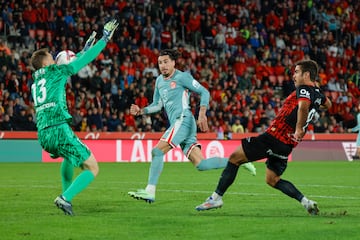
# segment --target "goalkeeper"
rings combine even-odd
[[[67,109],[65,89],[66,83],[68,77],[75,74],[86,65],[95,59],[105,47],[107,43],[111,38],[115,31],[118,25],[118,21],[114,19],[104,24],[103,36],[94,46],[90,47],[95,39],[88,40],[84,51],[73,61],[68,64],[60,65],[56,65],[51,54],[45,49],[40,49],[34,52],[31,57],[31,64],[34,69],[33,77],[34,82],[31,88],[36,114],[38,134],[38,140],[43,149],[48,152],[53,158],[62,157],[63,161],[61,165],[62,193],[54,201],[55,205],[68,215],[73,215],[72,205],[71,202],[75,196],[87,187],[94,179],[98,173],[99,169],[96,159],[88,147],[84,145],[72,130],[69,124],[72,118]],[[80,167],[83,171],[72,181],[74,172],[72,167]]]

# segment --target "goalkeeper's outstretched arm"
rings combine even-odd
[[[87,40],[81,52],[85,52],[86,51],[94,45],[96,38],[95,38],[97,34],[97,32],[95,31],[93,31],[89,38]]]
[[[72,75],[76,73],[82,68],[95,59],[98,55],[105,47],[107,43],[111,38],[113,35],[119,24],[116,19],[112,19],[112,20],[108,22],[104,25],[103,34],[102,38],[92,47],[91,48],[87,48],[86,51],[73,61],[68,64],[68,66],[72,67],[72,71],[71,69]],[[86,41],[89,42],[90,44],[90,41]]]

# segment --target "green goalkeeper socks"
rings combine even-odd
[[[94,179],[95,178],[93,174],[90,170],[84,170],[84,171],[80,173],[78,177],[75,178],[75,179],[65,192],[64,191],[62,195],[67,201],[71,202],[74,197],[88,186]]]
[[[61,173],[62,187],[62,192],[65,192],[71,184],[72,182],[74,172],[74,168],[70,161],[68,161],[64,159],[61,165],[61,170],[60,168]]]

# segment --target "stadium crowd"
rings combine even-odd
[[[73,1],[67,0],[11,0],[1,1],[0,39],[0,130],[17,131],[35,131],[36,125],[31,90],[32,79],[29,59],[33,50],[46,47],[55,55],[62,50],[80,51],[92,31],[100,32],[106,20],[118,14],[121,22],[119,29],[100,56],[68,81],[67,92],[68,107],[73,117],[73,128],[77,131],[163,131],[168,123],[163,112],[150,116],[134,117],[129,112],[129,107],[134,102],[142,108],[151,102],[155,80],[159,73],[157,66],[157,55],[161,49],[176,48],[183,54],[177,62],[177,68],[190,73],[210,91],[211,99],[208,115],[210,131],[217,132],[219,139],[231,138],[231,133],[252,132],[262,132],[275,116],[283,101],[294,88],[292,80],[292,67],[296,61],[310,58],[318,62],[320,68],[318,83],[332,100],[334,106],[327,112],[323,112],[308,130],[320,133],[343,133],[356,124],[360,93],[360,1],[348,0],[281,1],[275,0],[262,1],[230,0],[198,0],[194,1],[178,0],[161,1],[151,0],[87,0]],[[198,96],[191,95],[191,106],[196,116]]]

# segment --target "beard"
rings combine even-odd
[[[165,70],[166,71],[162,71],[162,75],[166,78],[170,76],[170,72]]]

